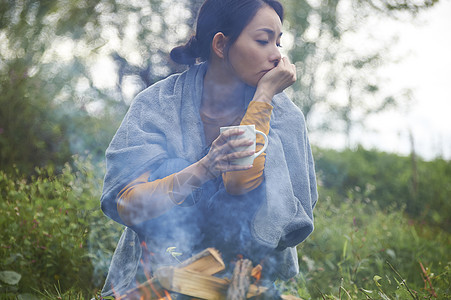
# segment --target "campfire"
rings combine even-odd
[[[176,293],[192,297],[194,299],[217,299],[238,300],[251,298],[256,299],[270,299],[264,296],[268,288],[259,285],[259,282],[262,269],[262,265],[253,266],[251,261],[246,259],[241,259],[236,262],[231,280],[214,276],[214,275],[224,270],[225,266],[220,254],[216,249],[208,248],[203,251],[184,261],[175,267],[162,267],[155,271],[153,276],[148,275],[147,281],[128,291],[123,295],[116,295],[116,299],[126,300],[137,299],[141,300],[156,299],[171,299],[169,292]],[[283,295],[281,299],[300,299],[295,297]]]

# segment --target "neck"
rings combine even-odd
[[[209,64],[207,72],[205,76],[204,81],[202,100],[202,106],[204,110],[214,113],[228,112],[244,107],[244,98],[245,84],[239,79],[232,75],[228,67],[222,64],[213,62]]]

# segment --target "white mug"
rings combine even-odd
[[[253,164],[254,159],[264,152],[266,150],[268,143],[268,139],[265,133],[255,129],[255,125],[237,125],[239,126],[234,126],[220,127],[220,133],[221,133],[227,130],[237,128],[245,131],[242,135],[231,136],[232,139],[240,139],[245,138],[253,141],[253,145],[245,147],[238,147],[237,152],[252,150],[255,152],[256,148],[256,134],[262,135],[265,141],[262,149],[258,152],[246,157],[235,159],[230,164],[244,166]]]

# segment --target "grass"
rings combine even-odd
[[[290,281],[278,283],[282,292],[308,299],[451,299],[451,234],[442,227],[406,213],[406,209],[397,204],[390,206],[379,200],[381,184],[368,183],[338,193],[320,185],[321,197],[315,210],[315,231],[298,248],[301,273]],[[0,299],[90,299],[99,295],[113,251],[123,228],[105,217],[99,209],[99,202],[102,180],[102,167],[93,164],[88,160],[78,158],[73,165],[67,164],[61,173],[56,174],[50,169],[38,169],[36,176],[29,178],[0,171],[0,294]]]

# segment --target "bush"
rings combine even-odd
[[[359,147],[355,150],[346,150],[339,152],[334,150],[314,149],[315,159],[319,182],[322,188],[321,197],[331,196],[332,202],[339,206],[342,199],[348,196],[348,191],[357,187],[368,192],[368,196],[380,206],[385,209],[403,209],[412,217],[440,227],[445,230],[450,231],[450,220],[451,202],[448,197],[451,193],[451,162],[439,158],[432,161],[425,161],[417,157],[405,157],[394,154],[368,150]]]
[[[93,295],[105,277],[106,269],[120,232],[120,227],[105,217],[99,209],[99,200],[101,188],[101,178],[96,171],[100,167],[92,165],[89,161],[77,158],[73,166],[66,164],[61,174],[56,175],[51,169],[36,169],[37,175],[27,180],[16,172],[13,175],[0,171],[0,213],[1,217],[0,222],[0,257],[1,271],[12,271],[16,273],[2,273],[11,276],[20,276],[18,282],[11,281],[7,285],[3,279],[0,291],[6,294],[33,293],[37,290],[58,286],[63,292],[74,287],[82,291],[84,295]]]
[[[377,203],[367,198],[366,192],[358,189],[349,192],[349,198],[344,200],[338,205],[334,205],[330,198],[324,199],[318,203],[315,213],[315,231],[305,242],[298,247],[301,268],[305,273],[295,280],[303,296],[310,295],[315,299],[328,294],[348,293],[354,298],[365,299],[365,293],[376,299],[382,298],[381,293],[390,298],[411,298],[403,282],[405,280],[409,288],[420,295],[431,297],[433,289],[425,289],[424,279],[428,276],[436,294],[442,299],[451,295],[450,287],[451,275],[451,235],[442,230],[425,225],[408,218],[403,212],[392,207],[380,209]],[[425,269],[424,273],[421,266]]]

